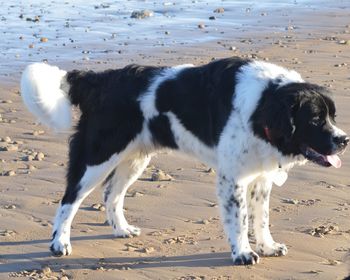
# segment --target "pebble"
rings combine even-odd
[[[157,169],[159,170],[156,170],[156,171],[152,173],[151,178],[152,181],[171,181],[173,178],[172,177],[161,170]]]
[[[209,168],[206,172],[211,174],[215,174],[215,170],[213,168]]]
[[[14,145],[9,145],[3,149],[6,151],[17,151],[18,150],[18,146]]]
[[[218,206],[218,204],[213,202],[211,202],[210,204],[209,202],[209,207],[217,208]]]
[[[105,211],[105,206],[99,203],[95,203],[97,204],[93,204],[91,207],[96,210],[103,212]]]
[[[45,275],[48,275],[52,273],[51,269],[49,269],[51,268],[47,266],[43,268],[41,272]]]
[[[322,225],[310,230],[309,234],[310,233],[313,236],[319,237],[323,238],[324,236],[324,235],[340,231],[338,226],[332,226],[334,225],[326,226]]]
[[[140,192],[134,191],[136,192],[134,192],[129,196],[132,197],[140,197],[144,196],[144,194]]]
[[[220,8],[217,8],[212,12],[217,13],[224,13],[224,11],[225,11],[223,7],[218,7]]]
[[[34,156],[32,155],[28,155],[24,157],[23,160],[26,161],[33,161],[34,160]]]
[[[34,130],[32,133],[33,136],[36,136],[44,134],[46,132],[43,130]]]
[[[283,199],[282,202],[290,204],[295,204],[293,205],[299,204],[299,200],[295,199],[291,199],[287,198],[288,199]]]
[[[12,142],[11,138],[9,136],[5,136],[7,137],[1,138],[1,142],[5,142],[8,143]]]
[[[229,49],[231,51],[236,51],[238,49],[234,46],[230,46]]]
[[[4,229],[6,230],[0,230],[0,236],[12,236],[16,234],[16,232],[12,230]]]
[[[41,37],[40,40],[40,42],[44,42],[42,43],[48,42],[48,38],[44,37]]]
[[[327,261],[329,262],[327,264],[334,266],[341,264],[340,263],[340,262],[336,260],[328,259]]]
[[[16,209],[16,206],[13,204],[9,204],[11,205],[6,205],[5,204],[4,209]]]
[[[215,16],[211,16],[210,15],[209,20],[216,20],[216,17]]]
[[[6,174],[3,175],[8,176],[15,176],[16,174],[17,173],[13,170],[10,170],[4,173]]]
[[[143,19],[148,17],[152,17],[154,14],[154,12],[150,10],[142,10],[140,11],[133,11],[130,17],[133,18],[139,19]]]
[[[28,47],[30,48],[34,48],[35,45],[33,44],[29,44]]]
[[[154,247],[146,247],[142,249],[141,252],[148,254],[154,252],[155,251]]]
[[[199,29],[204,29],[205,27],[206,26],[202,23],[198,24],[198,26]]]
[[[341,40],[337,43],[344,45],[350,45],[350,40]]]
[[[41,161],[45,158],[45,157],[44,153],[40,152],[36,154],[34,158],[34,160]]]
[[[11,104],[14,102],[11,100],[2,100],[1,102],[5,104]]]

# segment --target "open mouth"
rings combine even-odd
[[[319,165],[326,167],[334,166],[336,168],[340,168],[341,166],[341,161],[338,155],[337,154],[329,155],[324,155],[319,153],[310,147],[305,145],[302,145],[301,150],[305,158]]]

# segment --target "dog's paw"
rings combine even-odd
[[[70,240],[62,240],[54,239],[51,243],[50,247],[50,251],[52,252],[54,256],[59,256],[57,257],[69,255],[72,253],[72,247],[69,241]]]
[[[285,244],[275,242],[271,245],[263,244],[257,244],[257,245],[256,249],[259,254],[259,255],[266,256],[283,256],[287,254],[288,252],[288,250]]]
[[[250,250],[250,251],[243,252],[237,255],[232,255],[234,265],[251,265],[259,263],[259,256],[254,251]]]
[[[131,225],[127,225],[126,227],[120,228],[114,228],[114,230],[113,231],[115,236],[119,238],[127,238],[135,236],[139,236],[141,233],[141,229],[135,226]]]

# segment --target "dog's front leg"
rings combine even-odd
[[[251,249],[248,238],[248,223],[247,198],[246,200],[247,189],[246,185],[237,181],[231,176],[227,174],[220,174],[219,171],[217,186],[218,199],[222,217],[224,228],[231,246],[231,250],[233,261],[235,265],[245,265],[254,264],[259,262],[259,256]]]
[[[269,225],[269,203],[270,195],[272,187],[272,182],[265,180],[260,180],[253,186],[249,194],[249,199],[250,215],[253,221],[252,223],[253,225],[256,241],[256,250],[260,255],[269,256],[282,256],[287,254],[287,249],[286,245],[279,243],[275,242],[272,237],[270,232]]]

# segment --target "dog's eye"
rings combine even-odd
[[[316,117],[312,119],[310,123],[312,124],[310,125],[317,126],[323,126],[325,124],[325,120],[320,118],[321,117]]]

